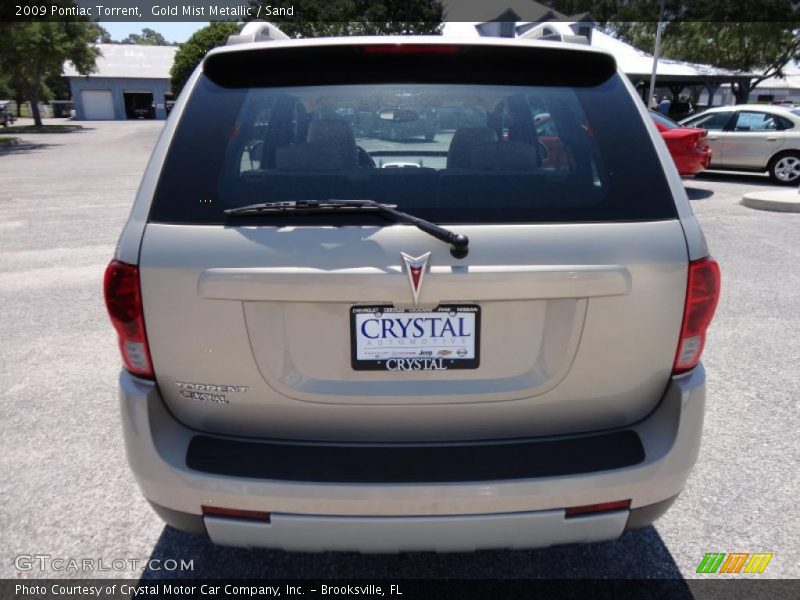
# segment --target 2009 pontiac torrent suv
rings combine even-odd
[[[128,459],[144,495],[168,524],[231,546],[374,552],[532,547],[613,539],[660,516],[682,490],[698,453],[703,422],[705,373],[699,360],[719,293],[720,280],[674,165],[643,104],[610,55],[584,46],[549,42],[469,41],[403,37],[324,39],[233,44],[209,53],[182,93],[156,145],[105,280],[105,296],[124,364],[120,379],[121,412]],[[387,139],[363,124],[389,105],[405,119],[442,112],[434,139]]]

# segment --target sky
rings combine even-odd
[[[120,40],[125,38],[132,33],[140,34],[142,29],[149,28],[161,33],[169,42],[184,42],[196,31],[210,24],[206,22],[110,22],[102,21],[98,23],[106,29],[114,40]]]

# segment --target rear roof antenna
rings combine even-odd
[[[253,21],[247,23],[239,34],[229,36],[226,45],[233,45],[246,43],[261,42],[290,39],[288,36],[272,23],[263,21]]]

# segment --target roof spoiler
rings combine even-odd
[[[270,22],[258,21],[253,21],[246,24],[239,34],[229,36],[226,45],[232,45],[248,43],[291,39],[276,26]]]
[[[588,39],[584,36],[578,35],[565,35],[556,33],[558,34],[547,35],[534,39],[538,39],[541,41],[549,41],[564,42],[581,44],[588,45],[589,43]]]

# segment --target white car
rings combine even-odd
[[[800,110],[778,106],[756,104],[730,106],[714,108],[681,121],[682,125],[708,130],[707,144],[714,150],[709,168],[761,172],[768,171],[772,179],[778,183],[792,185],[800,184]]]

